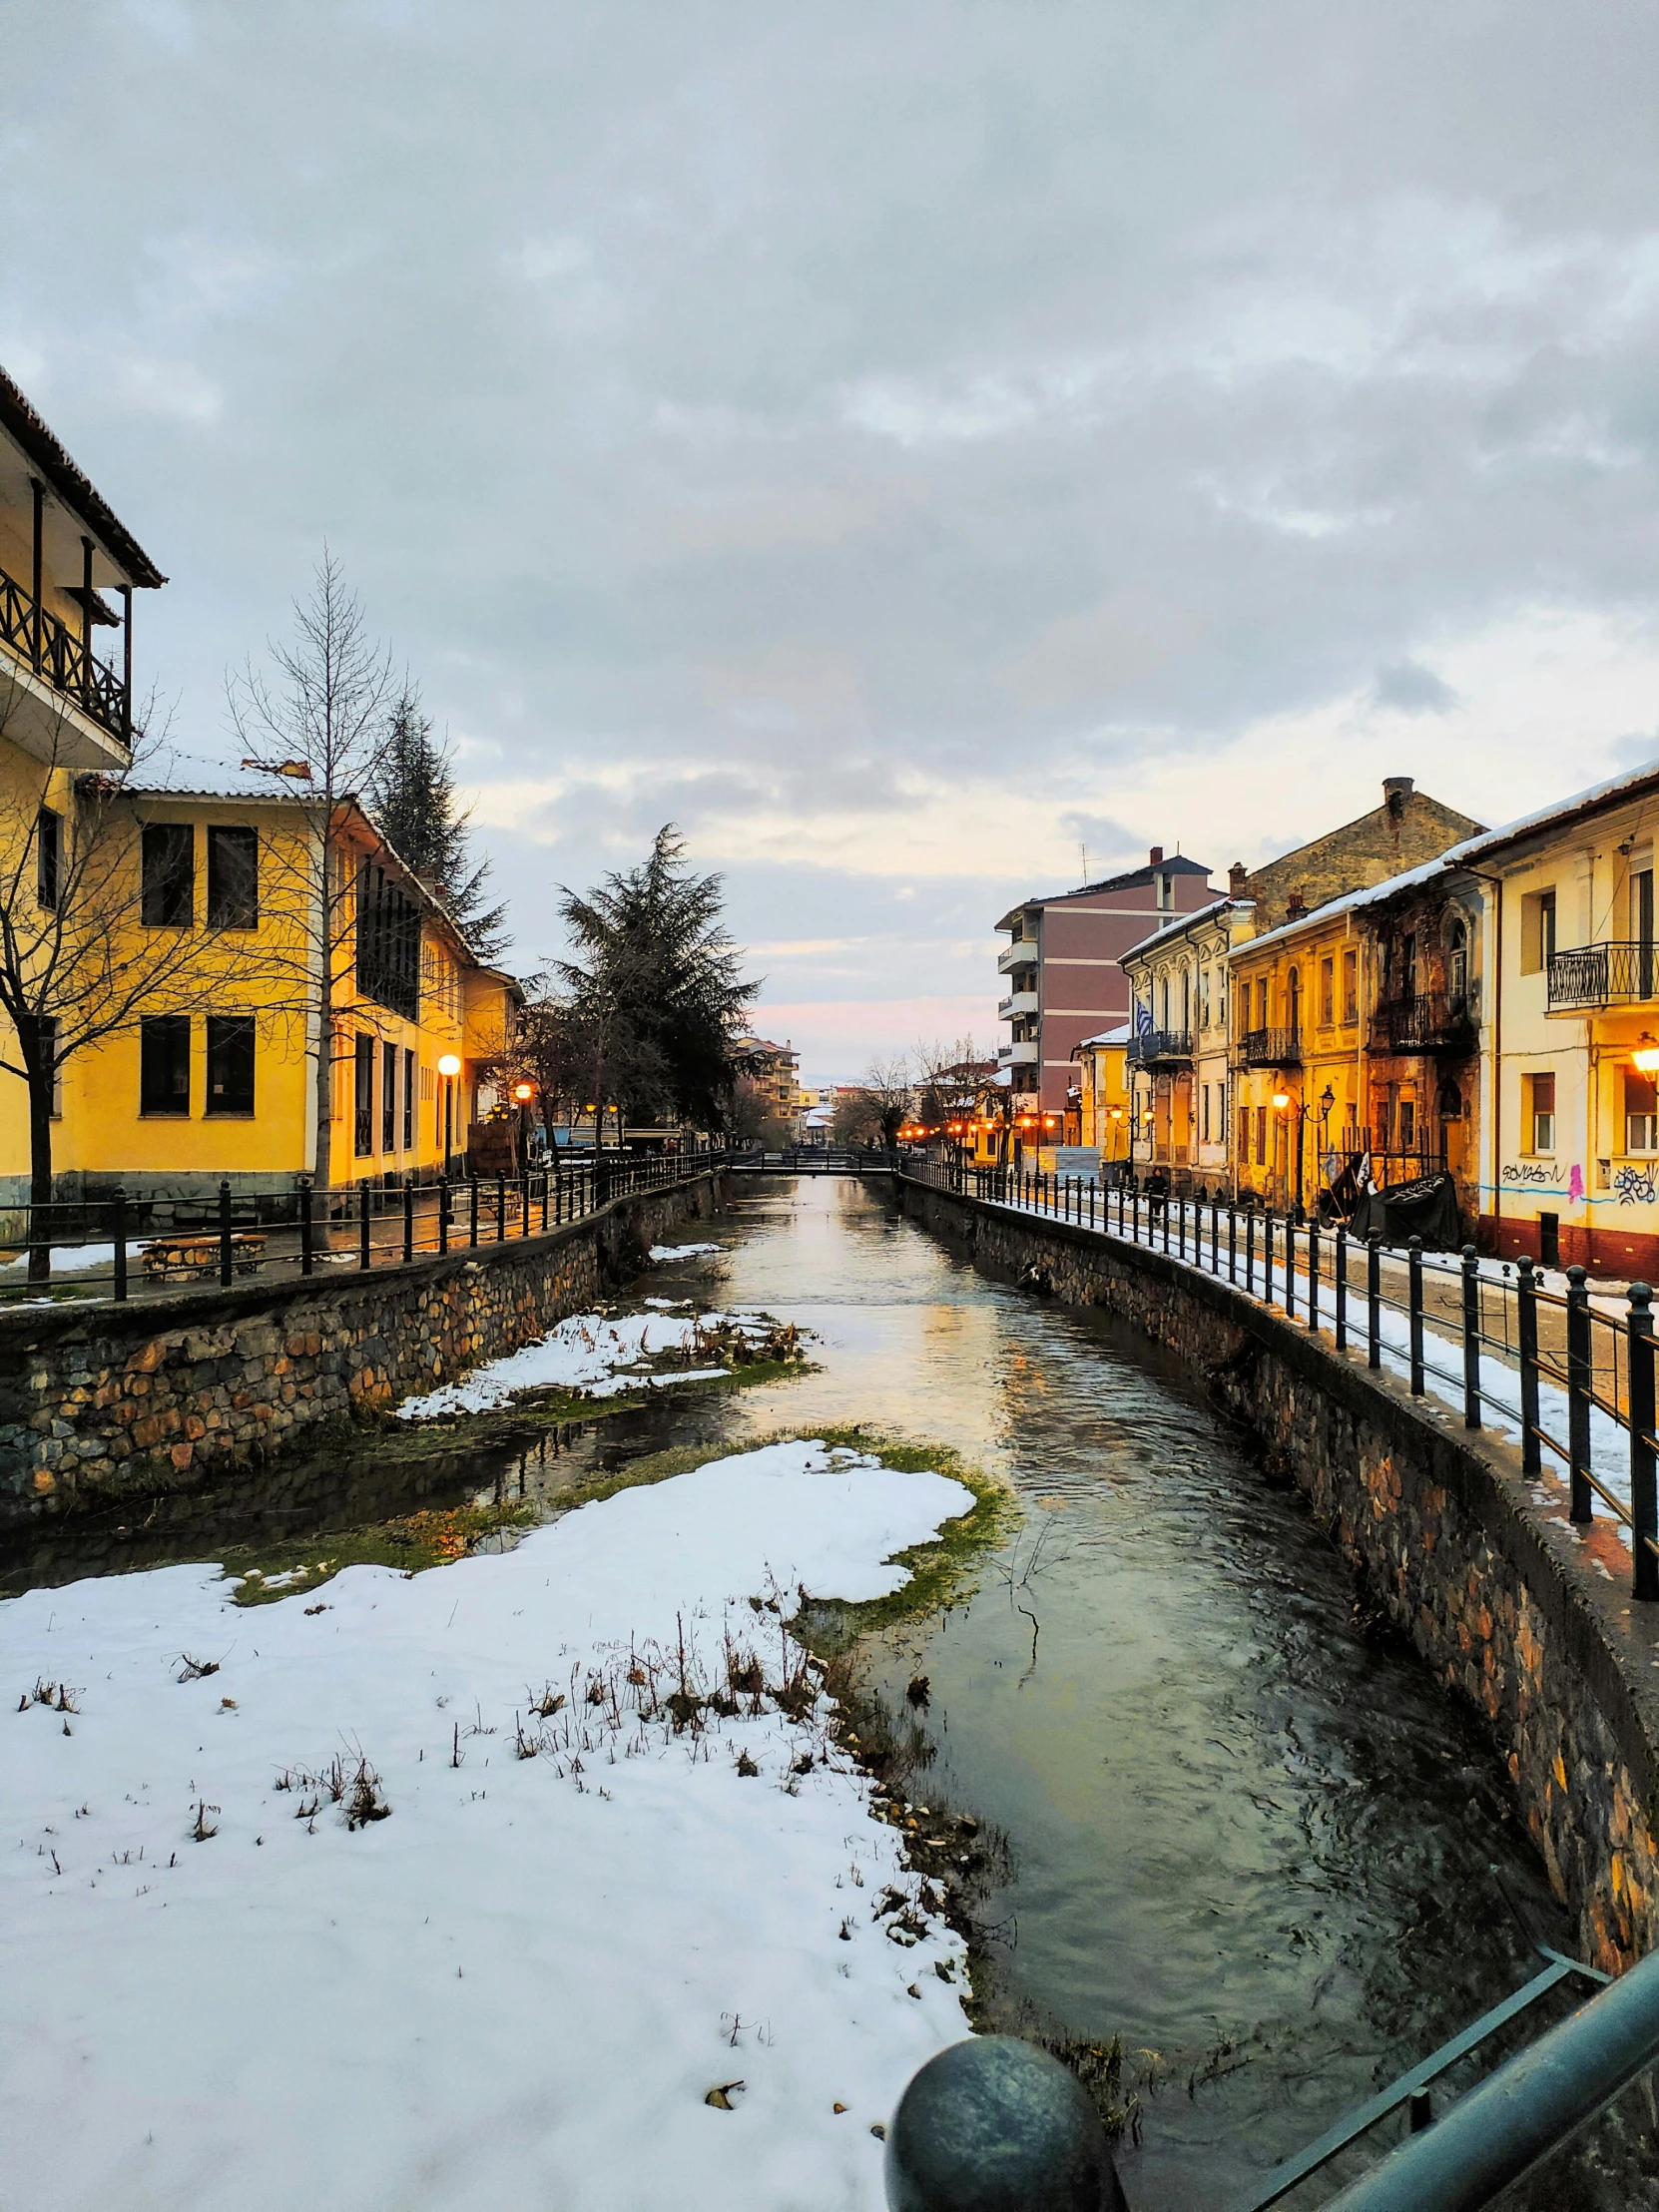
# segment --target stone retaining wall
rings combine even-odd
[[[284,1283],[205,1289],[123,1305],[66,1303],[0,1313],[0,1532],[19,1523],[211,1483],[216,1475],[305,1443],[320,1423],[385,1407],[527,1343],[643,1264],[647,1247],[667,1229],[719,1210],[721,1179],[712,1175],[677,1188],[616,1201],[592,1216],[542,1235],[364,1274],[342,1269]]]
[[[1355,1569],[1362,1602],[1383,1613],[1450,1690],[1478,1710],[1489,1727],[1553,1886],[1578,1917],[1583,1955],[1614,1971],[1659,1940],[1659,1606],[1636,1606],[1629,1594],[1629,1558],[1604,1522],[1586,1544],[1535,1509],[1517,1450],[1410,1395],[1405,1385],[1266,1310],[1237,1291],[1158,1253],[903,1182],[904,1210],[968,1249],[976,1264],[1016,1280],[1036,1268],[1059,1300],[1104,1309],[1176,1352],[1225,1408],[1256,1431],[1271,1467],[1296,1481]]]

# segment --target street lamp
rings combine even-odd
[[[462,1061],[453,1052],[441,1056],[438,1062],[438,1071],[445,1081],[444,1112],[445,1182],[449,1180],[451,1171],[453,1122],[453,1081],[461,1073]]]

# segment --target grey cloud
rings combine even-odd
[[[1407,660],[1386,666],[1379,670],[1373,696],[1377,706],[1413,716],[1425,714],[1445,714],[1459,706],[1457,694],[1430,669],[1419,663]]]
[[[325,535],[438,713],[501,780],[581,779],[585,764],[650,769],[619,798],[582,789],[555,811],[556,864],[576,877],[671,815],[695,828],[728,806],[903,808],[905,773],[1016,780],[1064,814],[1146,756],[1205,751],[1253,721],[1367,691],[1401,708],[1422,653],[1532,602],[1650,621],[1659,594],[1659,318],[1650,115],[1659,19],[1637,1],[1324,10],[1266,0],[1223,11],[1064,0],[1042,10],[690,0],[667,11],[357,4],[314,6],[129,3],[12,12],[0,147],[9,247],[0,277],[0,357],[29,361],[33,395],[175,582],[139,615],[140,668],[182,693],[181,732],[198,751],[220,737],[220,671],[276,628]],[[845,910],[806,933],[790,918],[798,883],[760,872],[743,889],[755,935],[846,937]],[[547,846],[503,835],[500,870],[516,898],[546,900]],[[1088,829],[1131,854],[1178,823]],[[1000,888],[978,886],[975,927],[994,920]]]

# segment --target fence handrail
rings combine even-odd
[[[1565,1293],[1544,1290],[1528,1257],[1517,1262],[1513,1280],[1483,1272],[1473,1245],[1456,1255],[1426,1255],[1417,1239],[1386,1252],[1376,1233],[1365,1240],[1256,1205],[1100,1184],[1092,1178],[946,1162],[910,1151],[900,1157],[904,1172],[918,1181],[1164,1253],[1317,1333],[1332,1334],[1338,1351],[1349,1351],[1349,1299],[1361,1299],[1367,1367],[1378,1372],[1386,1358],[1403,1368],[1412,1396],[1435,1390],[1460,1406],[1465,1427],[1478,1430],[1490,1413],[1518,1434],[1524,1474],[1536,1478],[1545,1448],[1566,1468],[1571,1522],[1587,1527],[1599,1504],[1628,1532],[1636,1598],[1659,1601],[1659,1380],[1650,1289],[1632,1284],[1623,1315],[1592,1308],[1584,1268],[1569,1268]],[[1621,1499],[1596,1451],[1596,1421],[1623,1433],[1629,1495]],[[1404,1298],[1382,1288],[1383,1261],[1405,1272]],[[1544,1391],[1564,1401],[1564,1433],[1544,1418]],[[1460,1351],[1460,1365],[1442,1367],[1433,1355],[1442,1346]],[[1539,1345],[1540,1313],[1563,1342]],[[1491,1367],[1516,1380],[1513,1396],[1497,1385]],[[1404,1332],[1384,1333],[1383,1313],[1400,1317]],[[1501,1341],[1490,1323],[1494,1302],[1503,1322]],[[1352,1275],[1363,1250],[1365,1279]]]

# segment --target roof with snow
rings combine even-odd
[[[1255,901],[1224,895],[1204,906],[1187,913],[1172,916],[1169,921],[1119,955],[1119,964],[1141,952],[1173,938],[1193,925],[1218,918],[1224,910],[1253,911]]]

